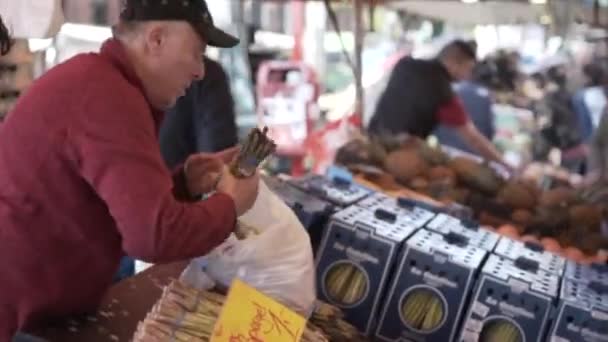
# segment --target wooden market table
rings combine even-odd
[[[56,325],[50,326],[32,333],[51,342],[126,342],[130,341],[139,322],[143,320],[154,304],[161,296],[162,288],[172,280],[178,278],[188,262],[180,262],[166,265],[154,265],[142,272],[120,282],[111,287],[103,300],[98,312],[94,315],[66,320]]]

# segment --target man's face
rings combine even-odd
[[[447,66],[449,72],[451,76],[455,81],[459,81],[466,80],[471,78],[473,69],[476,64],[474,60],[463,60],[461,61],[453,61],[449,62]]]
[[[207,45],[188,22],[166,22],[150,28],[145,37],[145,47],[146,72],[148,76],[144,81],[144,85],[149,100],[155,108],[163,110],[172,107],[178,98],[183,96],[193,81],[203,78],[204,72],[203,54]]]

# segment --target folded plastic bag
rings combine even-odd
[[[188,283],[199,288],[210,287],[209,278],[224,287],[229,287],[235,277],[237,277],[256,289],[289,307],[307,318],[314,308],[316,296],[315,287],[315,273],[312,249],[309,236],[293,211],[260,180],[259,192],[254,206],[238,219],[244,224],[255,228],[258,233],[243,240],[237,239],[234,235],[206,256],[192,260],[182,278],[187,278]]]

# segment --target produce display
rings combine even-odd
[[[219,316],[226,297],[221,294],[209,291],[197,290],[178,281],[174,281],[164,289],[162,296],[145,318],[138,326],[133,338],[133,342],[187,342],[208,341],[213,331],[215,323]],[[359,334],[356,329],[342,319],[343,315],[340,310],[325,303],[319,303],[308,324],[301,341],[319,342],[328,341],[367,341],[364,337]]]
[[[572,249],[562,249],[559,237],[532,235],[535,221],[544,208],[555,208],[557,214],[546,214],[546,222],[561,221],[584,229],[601,223],[603,214],[592,209],[598,202],[594,194],[575,191],[562,185],[544,192],[526,181],[507,181],[490,167],[459,158],[443,158],[443,154],[424,148],[428,174],[411,173],[411,177],[426,177],[430,188],[441,182],[465,189],[504,207],[518,207],[512,214],[531,220],[527,226],[510,223],[501,225],[496,229],[482,225],[478,220],[453,216],[419,199],[393,197],[358,186],[349,181],[316,175],[287,181],[269,178],[268,183],[297,213],[298,207],[313,214],[323,237],[316,253],[316,284],[318,301],[309,319],[302,341],[375,341],[522,342],[526,341],[541,342],[551,339],[589,342],[608,339],[608,282],[608,265],[597,263],[587,265],[571,255]],[[137,328],[133,341],[208,341],[227,298],[219,292],[197,290],[175,280],[164,289],[162,296]],[[241,239],[253,238],[258,229],[239,222],[237,232]],[[297,215],[305,223],[307,215]]]
[[[337,152],[336,162],[359,174],[388,192],[404,186],[447,204],[454,202],[471,207],[480,223],[498,228],[498,232],[517,239],[540,242],[546,249],[576,261],[589,262],[605,260],[605,256],[597,255],[600,250],[608,250],[608,239],[601,234],[602,219],[608,211],[608,205],[598,193],[603,193],[603,189],[591,188],[575,188],[561,177],[551,177],[538,173],[544,169],[536,165],[531,172],[524,173],[524,177],[507,177],[499,167],[489,164],[474,156],[441,147],[431,147],[426,142],[413,137],[378,137],[351,141]],[[554,176],[560,172],[551,172]]]

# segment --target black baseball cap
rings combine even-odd
[[[120,16],[121,20],[128,21],[153,21],[171,20],[186,21],[190,23],[194,28],[205,40],[211,46],[228,48],[236,46],[239,42],[239,39],[225,32],[214,26],[212,17],[209,11],[205,0],[125,0],[124,6]]]

